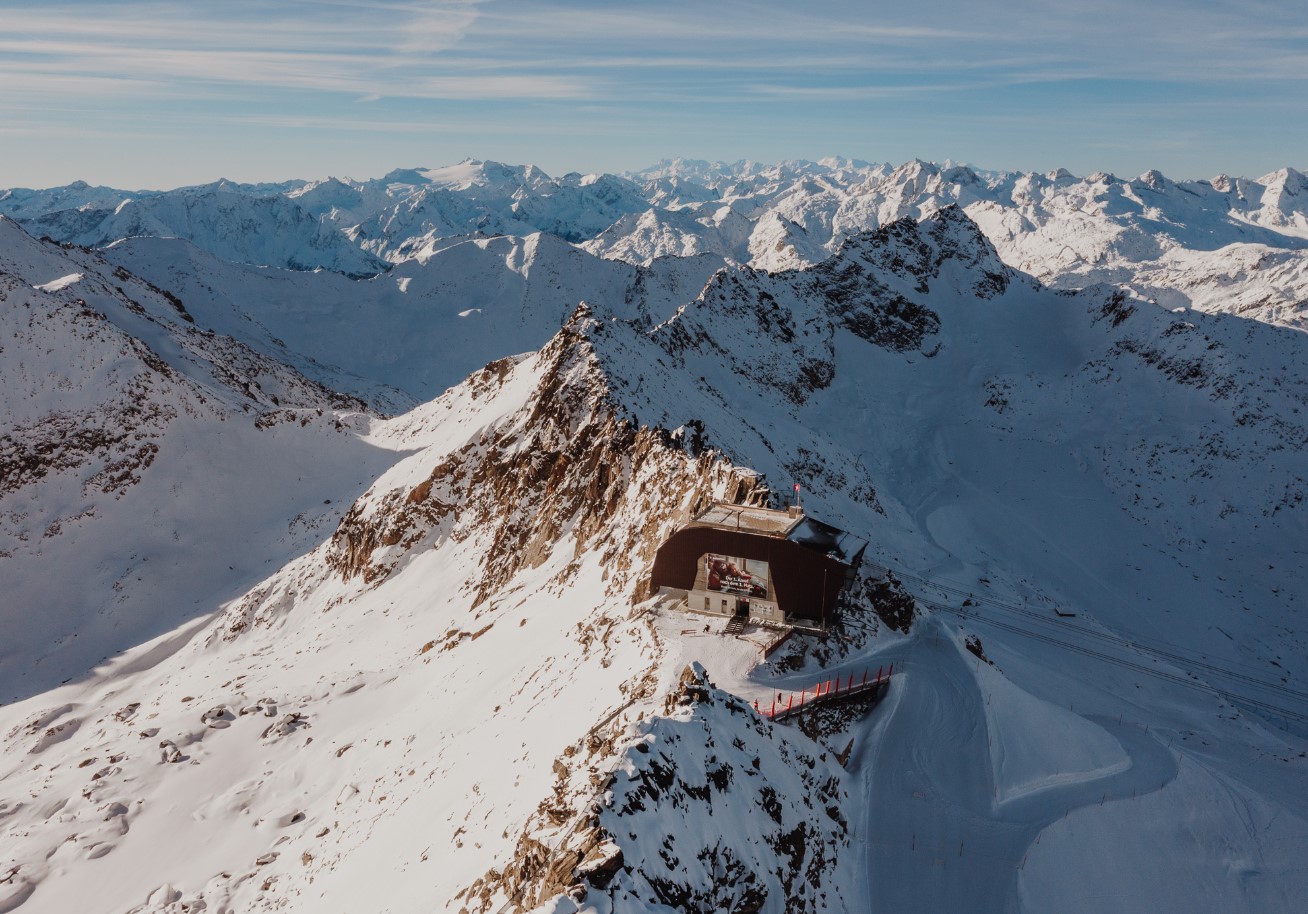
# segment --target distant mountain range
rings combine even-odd
[[[913,161],[897,167],[831,157],[818,162],[720,163],[676,159],[628,175],[548,175],[534,167],[471,160],[437,169],[399,169],[373,180],[335,179],[247,185],[225,182],[167,191],[128,192],[78,183],[47,190],[12,189],[0,192],[0,210],[38,236],[95,248],[140,236],[179,238],[228,261],[301,270],[324,269],[355,276],[374,275],[398,263],[424,260],[463,237],[549,233],[606,258],[644,265],[659,257],[704,254],[773,271],[813,265],[835,252],[845,238],[905,216],[921,218],[947,205],[958,205],[978,224],[1006,263],[1058,288],[1072,288],[1107,281],[1175,306],[1251,314],[1265,321],[1302,327],[1308,291],[1308,180],[1289,167],[1255,180],[1222,175],[1209,181],[1174,181],[1153,170],[1129,181],[1100,172],[1081,179],[1061,169],[1047,174],[991,172]]]

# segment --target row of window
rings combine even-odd
[[[706,596],[703,599],[705,612],[713,612],[713,598]],[[756,609],[761,613],[770,615],[774,612],[772,607],[764,605],[756,605]],[[720,613],[725,614],[730,612],[728,599],[721,599],[720,604]]]

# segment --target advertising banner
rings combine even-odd
[[[706,556],[708,589],[719,592],[729,593],[752,597],[766,598],[768,593],[769,567],[767,562],[712,554]]]

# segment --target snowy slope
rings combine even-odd
[[[81,678],[1,707],[0,846],[8,863],[0,910],[220,910],[866,910],[1292,910],[1307,886],[1299,861],[1308,838],[1303,572],[1306,400],[1302,333],[1233,317],[1172,310],[1107,287],[1060,293],[1012,270],[959,207],[845,237],[834,256],[809,270],[722,269],[674,309],[582,305],[538,352],[505,356],[410,413],[382,422],[331,416],[272,425],[290,467],[314,466],[315,498],[352,498],[348,510],[276,538],[271,518],[299,507],[290,477],[269,473],[266,514],[225,517],[271,559],[239,592],[230,577],[194,578],[179,626]],[[869,558],[899,571],[926,614],[903,636],[860,616],[821,646],[800,640],[762,667],[757,640],[725,638],[667,610],[644,584],[660,540],[712,499],[759,500],[758,471],[781,491],[800,480],[811,512],[870,540]],[[818,741],[755,717],[749,702],[892,661],[897,674],[885,704]],[[108,261],[27,240],[13,295],[66,302]],[[193,454],[237,426],[251,443],[270,430],[238,423],[248,400],[194,361],[175,359],[224,414],[198,431]],[[239,322],[232,299],[198,294],[204,280],[177,297],[202,320]],[[456,256],[510,264],[531,241],[481,239]],[[51,573],[25,553],[7,579],[35,590]],[[142,245],[141,261],[180,271],[181,256]],[[57,398],[46,368],[26,374],[35,396]],[[177,312],[165,296],[141,285],[142,308]],[[369,382],[400,386],[376,361]],[[155,559],[132,570],[154,588]],[[158,490],[149,509],[175,511]],[[130,347],[128,333],[94,347]],[[70,390],[104,386],[72,375]]]
[[[728,468],[663,447],[660,434],[624,425],[597,396],[585,342],[567,331],[539,355],[490,367],[440,399],[373,431],[371,446],[407,452],[352,509],[332,537],[234,601],[211,591],[204,623],[133,651],[87,680],[5,708],[6,789],[24,783],[43,800],[5,800],[5,848],[17,867],[1,897],[31,910],[164,908],[175,900],[225,911],[287,904],[376,905],[380,871],[387,905],[413,911],[443,904],[504,856],[506,837],[540,802],[554,776],[549,763],[615,704],[652,699],[658,684],[658,637],[644,616],[628,617],[635,573],[649,560],[660,532],[711,497],[733,497],[742,482]],[[652,511],[648,499],[671,483],[686,499]],[[517,747],[492,764],[478,746]],[[642,687],[632,669],[650,673]]]
[[[324,223],[283,194],[254,195],[239,187],[223,183],[123,199],[111,208],[82,204],[73,209],[58,209],[25,218],[13,211],[33,234],[50,236],[60,241],[87,246],[102,246],[121,239],[142,236],[186,239],[226,260],[304,270],[322,268],[356,276],[372,275],[386,269],[386,264],[358,249],[330,225]]]
[[[1266,637],[1302,594],[1297,568],[1304,518],[1295,510],[1305,489],[1303,406],[1307,383],[1298,366],[1299,334],[1222,316],[1178,315],[1105,289],[1072,295],[1052,293],[1007,272],[972,224],[955,208],[916,226],[906,221],[848,241],[839,256],[811,272],[722,274],[703,296],[636,345],[659,347],[650,358],[678,369],[664,385],[687,383],[672,396],[654,395],[627,374],[620,382],[642,420],[675,428],[694,418],[703,422],[707,439],[775,478],[798,477],[836,501],[832,514],[865,525],[915,530],[910,539],[886,549],[947,570],[992,577],[1028,574],[1049,580],[1056,561],[1091,601],[1120,601],[1118,567],[1146,563],[1136,552],[1162,553],[1141,584],[1165,614],[1219,595],[1234,602],[1251,593]],[[1030,553],[1039,570],[990,567],[976,529],[955,526],[965,504],[974,517],[999,510],[1011,519],[986,536],[1021,536],[994,551],[1010,566],[1013,554]],[[848,494],[874,485],[887,519],[851,514]],[[1092,546],[1118,513],[1132,534],[1117,537],[1127,554]],[[1062,519],[1069,502],[1089,514],[1075,538]],[[1192,636],[1220,656],[1226,637],[1212,630]],[[614,366],[643,361],[625,352],[612,356]],[[1218,576],[1208,555],[1216,549],[1225,565]],[[1269,643],[1263,649],[1264,663],[1281,652]],[[752,415],[762,396],[775,404]],[[692,392],[704,383],[710,396]]]
[[[593,257],[550,235],[537,233],[525,238],[503,237],[454,240],[427,258],[398,265],[390,273],[359,282],[337,274],[258,269],[224,262],[185,242],[139,238],[111,246],[103,256],[179,296],[200,326],[229,335],[327,385],[357,395],[391,414],[436,396],[488,362],[509,355],[538,350],[554,333],[583,298],[614,316],[655,322],[698,294],[721,261],[711,256],[691,259],[664,258],[643,268]]]
[[[323,503],[350,498],[378,463],[348,430],[355,421],[367,423],[361,402],[333,392],[227,338],[192,326],[177,302],[97,256],[34,241],[12,222],[0,219],[0,268],[4,299],[3,413],[4,479],[0,517],[5,536],[0,688],[5,700],[38,692],[84,672],[104,657],[163,633],[198,615],[196,591],[238,593],[298,549],[334,509]]]
[[[928,293],[899,287],[939,315],[939,329],[903,355],[879,353],[833,328],[827,370],[790,354],[766,296],[794,315],[789,277],[754,278],[727,322],[722,306],[698,318],[691,308],[658,334],[660,347],[727,394],[714,414],[704,408],[705,435],[774,477],[804,479],[823,514],[865,531],[885,561],[955,586],[946,599],[927,588],[925,595],[958,608],[968,592],[1050,614],[1054,606],[1071,607],[1085,624],[1135,643],[1162,643],[1211,666],[1174,671],[1303,714],[1304,700],[1216,672],[1212,667],[1291,689],[1307,674],[1301,623],[1304,470],[1302,415],[1305,391],[1298,335],[1221,317],[1175,316],[1155,306],[1098,293],[1061,298],[1014,281],[988,301],[923,270]],[[870,891],[893,908],[962,908],[982,898],[986,909],[1059,910],[1075,889],[1078,909],[1284,909],[1304,886],[1295,855],[1306,834],[1302,717],[1290,736],[1278,714],[1168,688],[1011,632],[968,622],[983,638],[1015,685],[1067,712],[1079,729],[1101,727],[1132,756],[1134,775],[1118,774],[1102,733],[1074,753],[1077,768],[1059,760],[1069,727],[1025,710],[1021,696],[981,742],[981,756],[958,753],[964,734],[976,734],[980,709],[1006,697],[982,678],[968,690],[984,696],[963,716],[947,691],[935,706],[917,703],[954,662],[948,654],[909,661],[905,713],[897,709],[879,748],[865,756]],[[1112,860],[1146,820],[1163,857],[1196,861],[1160,880],[1145,866],[1122,866],[1112,895],[1097,903],[1083,861]],[[720,355],[695,341],[710,328],[715,343],[769,364],[771,379],[793,366],[771,409],[760,411],[735,379],[709,374]],[[1094,810],[1095,828],[1076,829],[1068,811],[1116,798],[1122,803]],[[1256,813],[1238,826],[1212,798],[1217,791]],[[653,403],[645,421],[685,422],[685,414]],[[885,514],[849,498],[865,479]],[[1034,843],[1048,829],[1060,836],[1057,852]],[[1171,765],[1200,771],[1200,778],[1170,780]],[[1106,726],[1114,711],[1136,724],[1132,731]],[[1026,803],[1003,798],[1049,784]],[[1058,871],[1086,872],[1086,880],[1063,883]],[[1164,786],[1145,806],[1127,802]],[[1163,732],[1166,742],[1135,735],[1145,729]],[[921,248],[909,235],[903,260]],[[822,318],[799,322],[813,335]],[[802,447],[816,428],[822,445]],[[805,394],[802,380],[827,380]]]
[[[1193,860],[1161,883],[1147,866],[1123,866],[1115,891],[1098,902],[1086,883],[1072,882],[1080,906],[1110,909],[1284,909],[1304,886],[1295,855],[1307,834],[1303,733],[1305,649],[1301,624],[1304,464],[1300,335],[1223,317],[1177,316],[1106,290],[1064,297],[1013,280],[1003,287],[974,268],[988,257],[955,223],[952,231],[897,232],[852,246],[821,271],[843,276],[856,263],[872,266],[889,291],[867,309],[875,315],[896,295],[923,303],[939,320],[877,352],[845,325],[841,295],[801,293],[793,274],[736,276],[638,343],[613,330],[598,347],[613,368],[653,361],[675,368],[658,396],[643,397],[639,378],[624,387],[644,421],[668,425],[702,421],[700,437],[775,478],[803,479],[821,513],[867,533],[883,560],[954,588],[924,595],[958,610],[969,592],[1042,614],[1035,631],[1094,646],[1088,633],[1059,631],[1052,607],[1070,608],[1092,633],[1112,635],[1110,655],[1253,700],[1233,702],[1151,679],[982,621],[970,621],[1009,678],[1003,690],[977,674],[953,686],[981,699],[928,696],[963,651],[952,648],[908,656],[904,713],[896,709],[880,744],[860,757],[869,813],[864,828],[871,894],[898,908],[957,908],[984,897],[986,909],[1050,910],[1068,904],[1057,871],[1116,856],[1146,822],[1166,858]],[[993,702],[1008,703],[980,735],[980,755],[959,753],[961,741],[977,746],[978,717]],[[1212,798],[1217,790],[1256,814],[1238,826]],[[1076,829],[1070,813],[1111,799],[1122,802],[1094,810],[1094,828]],[[1169,658],[1137,651],[1140,644],[1164,644]],[[1045,832],[1060,835],[1055,852],[1036,844]],[[1189,766],[1202,774],[1197,780],[1175,776]],[[1257,703],[1289,707],[1292,719]],[[1032,698],[1054,708],[1033,714]]]

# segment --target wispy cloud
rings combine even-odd
[[[68,78],[119,80],[113,87],[125,93],[188,95],[190,83],[352,94],[360,98],[585,99],[658,95],[659,84],[675,86],[700,77],[712,91],[757,94],[759,84],[775,95],[839,98],[896,96],[914,91],[859,77],[866,74],[931,74],[946,84],[950,74],[980,74],[992,84],[1100,76],[1197,82],[1211,81],[1217,66],[1225,79],[1308,79],[1307,18],[1276,28],[1253,26],[1220,3],[1176,16],[1178,0],[1142,7],[1106,0],[1100,15],[1087,15],[1080,4],[1045,3],[1018,20],[960,2],[936,3],[934,11],[901,8],[872,14],[863,7],[837,2],[818,9],[734,0],[709,6],[676,2],[645,9],[543,1],[525,5],[473,0],[386,2],[286,0],[268,3],[233,2],[196,8],[168,3],[55,2],[36,9],[1,3],[5,26],[0,48],[2,71],[28,89],[52,95],[79,90]]]
[[[890,135],[967,144],[989,123],[1067,124],[1075,111],[1085,112],[1091,134],[1176,128],[1182,118],[1251,125],[1256,110],[1280,144],[1308,139],[1308,7],[1299,0],[1150,0],[1094,0],[1017,0],[1003,5],[947,0],[891,5],[842,0],[805,5],[777,0],[668,0],[653,6],[586,0],[230,0],[186,5],[171,0],[0,0],[0,112],[17,112],[28,136],[65,131],[152,133],[177,122],[231,125],[232,155],[242,155],[241,130],[313,130],[438,141],[441,124],[458,133],[461,153],[484,137],[496,144],[517,132],[524,147],[533,142],[614,150],[718,155],[704,144],[719,143],[756,157],[787,143],[821,142],[826,150],[876,158],[874,143]],[[997,158],[962,146],[940,150],[943,156]],[[966,136],[939,125],[969,123]]]
[[[442,58],[476,24],[479,0],[449,0],[437,3],[326,3],[327,17],[317,4],[304,4],[306,16],[290,16],[274,7],[235,4],[208,8],[198,16],[179,16],[174,6],[77,4],[5,14],[6,36],[0,39],[0,71],[27,90],[55,94],[82,90],[90,79],[112,80],[111,87],[118,92],[156,95],[170,89],[185,95],[193,82],[377,96],[429,98],[576,98],[587,94],[579,78],[560,74],[507,75],[473,78]]]

